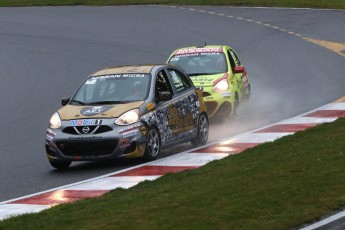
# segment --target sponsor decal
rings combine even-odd
[[[55,143],[54,142],[50,142],[49,145],[49,150],[54,151],[52,152],[56,152],[57,147]]]
[[[185,54],[200,53],[222,53],[222,48],[218,47],[220,48],[197,48],[183,49],[179,50],[174,54],[177,55]]]
[[[231,92],[223,92],[220,94],[224,97],[231,97]]]
[[[56,135],[56,133],[48,129],[47,131],[46,138],[47,140],[52,141]]]
[[[128,127],[130,128],[120,130],[119,133],[120,134],[121,134],[123,138],[125,138],[137,135],[139,132],[139,127],[141,126],[134,126],[132,127]]]
[[[119,140],[119,145],[122,149],[123,148],[130,146],[129,142],[129,138],[123,138]]]
[[[112,106],[95,106],[93,107],[86,107],[81,110],[80,113],[85,116],[91,116],[99,114],[104,112],[114,107]]]
[[[88,80],[84,83],[87,85],[91,85],[96,83],[96,79],[90,79],[92,80]]]
[[[138,134],[139,133],[139,129],[134,129],[136,130],[132,130],[125,132],[123,132],[122,135],[124,138],[134,136]]]
[[[249,84],[247,75],[243,75],[245,76],[242,76],[242,80],[244,87],[248,87]]]
[[[145,74],[139,74],[141,73],[134,74],[128,73],[130,74],[113,74],[109,75],[93,76],[88,79],[85,83],[87,85],[91,85],[95,84],[97,80],[108,79],[112,79],[129,78],[141,78],[145,77]]]
[[[81,119],[77,120],[71,120],[70,122],[70,126],[81,126],[96,125],[100,125],[102,124],[102,120],[98,119]]]

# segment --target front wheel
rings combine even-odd
[[[158,129],[151,127],[148,131],[146,143],[145,153],[144,154],[144,158],[149,161],[155,160],[158,156],[160,152],[161,144],[159,134],[157,130]]]
[[[66,169],[71,165],[71,161],[67,161],[55,160],[50,160],[49,158],[49,164],[50,162],[51,166],[57,169]]]
[[[191,141],[192,145],[196,147],[199,146],[206,144],[208,139],[209,129],[209,122],[207,116],[203,113],[202,113],[199,118],[197,134],[196,138]]]

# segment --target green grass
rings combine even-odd
[[[345,168],[345,117],[332,123],[324,124],[280,139],[271,143],[266,143],[239,154],[230,156],[222,160],[212,162],[201,168],[176,174],[169,174],[151,182],[144,182],[128,190],[117,189],[99,198],[82,200],[71,204],[57,206],[37,214],[29,214],[13,218],[0,222],[0,229],[128,229],[285,229],[289,229],[301,226],[306,221],[314,221],[320,217],[345,206]]]
[[[50,6],[73,5],[130,5],[147,4],[182,5],[220,5],[243,6],[265,6],[288,7],[299,7],[322,8],[341,9],[345,9],[345,0],[211,0],[213,1],[205,0],[144,0],[146,1],[140,0],[0,0],[0,6]]]
[[[71,204],[57,206],[37,214],[27,214],[0,222],[0,229],[67,229],[205,229],[291,229],[302,225],[307,221],[313,221],[345,206],[345,169],[345,117],[333,123],[325,124],[248,150],[238,155],[230,156],[222,160],[213,162],[201,168],[177,174],[170,174],[151,182],[144,182],[128,190],[118,189],[98,198],[82,200]],[[301,7],[345,9],[345,0],[303,0],[299,1],[291,0],[254,0],[238,1],[234,0],[194,1],[175,0],[177,1],[159,0],[154,1],[124,0],[0,0],[0,6],[85,5],[163,4],[174,5],[215,5]]]

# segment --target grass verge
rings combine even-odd
[[[140,0],[0,0],[0,6],[60,6],[83,5],[100,5],[98,6],[107,5],[138,5],[151,4],[174,5],[214,5],[212,6],[220,5],[243,6],[256,6],[291,7],[301,7],[318,8],[341,9],[345,9],[345,2],[342,0],[298,0],[300,1],[292,0],[225,0],[215,0],[211,1],[207,0],[147,0],[144,1]]]
[[[29,214],[13,218],[0,222],[0,229],[123,229],[281,229],[290,229],[300,226],[306,221],[313,221],[320,217],[345,206],[345,172],[344,168],[345,162],[345,118],[340,118],[334,122],[321,125],[280,139],[271,143],[266,143],[238,154],[230,156],[222,160],[212,162],[201,168],[176,174],[169,174],[151,182],[143,182],[129,190],[117,189],[99,198],[82,200],[66,205],[60,205],[37,214]]]
[[[117,189],[99,198],[82,200],[71,204],[57,206],[37,214],[27,214],[0,222],[0,229],[126,229],[268,229],[291,229],[302,225],[306,220],[313,221],[319,217],[345,206],[344,182],[345,174],[344,166],[345,160],[345,135],[343,131],[345,126],[345,117],[332,123],[323,125],[283,138],[272,143],[267,143],[220,161],[215,161],[202,168],[177,174],[170,174],[151,182],[144,182],[128,190]],[[181,5],[217,5],[299,7],[345,9],[345,2],[341,0],[305,0],[301,1],[289,0],[247,0],[243,1],[231,0],[215,0],[211,2],[206,0],[190,1],[177,0],[173,1],[163,0],[143,1],[137,0],[0,0],[0,6],[50,6],[73,5],[121,5],[154,4]]]

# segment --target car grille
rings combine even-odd
[[[98,134],[108,132],[113,130],[112,128],[106,125],[103,125],[99,126],[70,126],[63,129],[62,132],[69,134],[75,135],[88,134]],[[84,128],[87,127],[89,128],[89,131],[86,133],[83,132],[83,128]]]
[[[89,140],[75,140],[71,141],[67,140],[65,141],[57,141],[56,144],[59,149],[64,155],[71,156],[82,156],[80,157],[87,156],[103,156],[110,155],[115,149],[118,143],[114,140],[99,140],[95,141]]]

